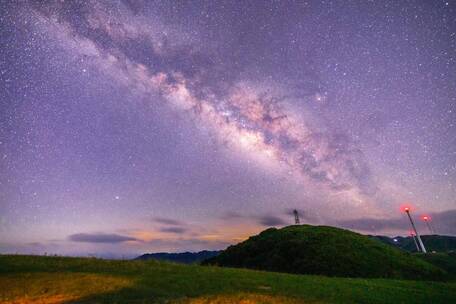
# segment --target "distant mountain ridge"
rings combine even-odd
[[[456,236],[436,235],[422,235],[421,238],[428,252],[447,252],[456,251]],[[382,242],[399,248],[411,252],[416,252],[416,246],[412,237],[411,236],[405,237],[399,236],[391,238],[386,236],[382,236],[374,235],[376,236],[369,235],[369,237],[376,239]]]
[[[202,250],[204,251],[194,252],[170,253],[164,252],[154,253],[150,253],[144,254],[134,259],[137,260],[145,260],[152,259],[164,261],[169,261],[173,262],[186,264],[199,263],[204,260],[217,256],[222,251],[214,251]]]

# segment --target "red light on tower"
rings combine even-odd
[[[405,213],[412,211],[412,209],[410,205],[406,204],[402,205],[400,208],[401,212],[407,212]]]
[[[409,220],[412,228],[415,233],[419,246],[420,247],[422,252],[426,254],[426,250],[419,234],[416,228],[410,213],[411,209],[410,206],[406,205],[403,205],[400,209],[406,213]]]
[[[423,221],[431,221],[431,217],[427,215],[423,215],[422,218]]]
[[[431,222],[431,217],[427,215],[423,215],[421,218],[426,224],[431,234],[435,233],[434,232],[430,222]]]

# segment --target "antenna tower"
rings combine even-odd
[[[294,210],[293,211],[295,221],[295,225],[299,225],[300,223],[299,215],[297,210],[296,209]]]

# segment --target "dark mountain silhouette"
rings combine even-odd
[[[434,235],[423,235],[421,237],[424,244],[428,252],[447,252],[456,251],[456,236]],[[395,246],[404,250],[411,252],[417,252],[416,247],[412,237],[411,236],[405,237],[399,236],[392,238],[385,236],[369,236],[381,241],[384,243]]]
[[[158,253],[152,253],[144,254],[134,259],[137,260],[145,260],[152,259],[165,261],[169,261],[179,263],[190,264],[195,263],[199,263],[204,260],[210,258],[217,256],[221,251],[211,251],[203,250],[205,251],[195,252],[171,253],[162,252]]]

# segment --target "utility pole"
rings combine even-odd
[[[410,234],[413,239],[415,245],[418,253],[419,251],[420,253],[420,249],[416,240],[415,235],[412,231]]]
[[[431,234],[434,234],[435,233],[434,230],[431,225],[430,220],[431,220],[430,217],[425,215],[425,216],[422,217],[423,220],[426,224]]]
[[[407,207],[403,209],[407,214],[413,229],[415,233],[422,251],[423,253],[427,253],[427,252],[422,241],[420,236],[415,226],[411,216],[410,213],[410,208]]]
[[[298,212],[296,209],[294,210],[293,211],[295,221],[295,225],[300,225],[300,221]]]

